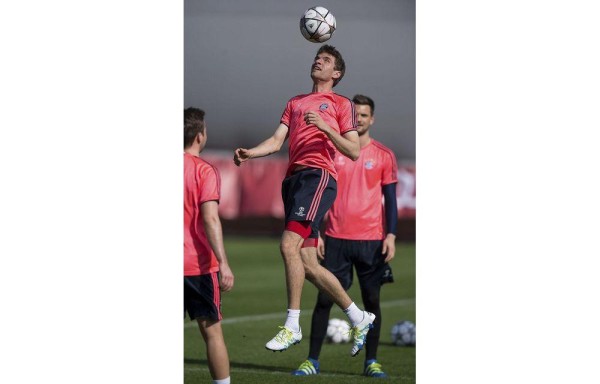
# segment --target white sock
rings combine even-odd
[[[300,330],[299,322],[300,310],[288,309],[287,320],[286,318],[285,326],[294,331],[295,332],[299,332]]]
[[[213,384],[230,384],[230,377],[226,377],[228,378],[217,380],[213,380]]]
[[[355,326],[362,321],[364,316],[363,311],[358,308],[353,301],[350,306],[346,309],[345,308],[344,312],[348,317],[353,327],[354,326]]]

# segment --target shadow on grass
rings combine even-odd
[[[282,372],[289,373],[289,368],[280,367],[280,366],[263,365],[257,364],[245,363],[230,361],[231,368],[240,368],[247,369],[262,370],[271,372],[275,371],[278,372]],[[184,358],[184,363],[186,364],[203,365],[207,365],[208,363],[206,359],[200,359]]]
[[[279,372],[289,374],[291,373],[292,369],[288,367],[255,364],[230,361],[230,366],[232,370],[236,368],[252,370],[258,370],[267,372],[271,373],[275,372]],[[327,370],[327,374],[339,375],[348,376],[357,376],[356,372],[345,370],[337,369],[333,368]],[[207,359],[200,359],[184,358],[184,363],[186,364],[207,366],[208,364]]]
[[[395,344],[391,342],[380,342],[379,345],[382,346],[387,346],[397,348],[415,348],[415,345],[409,346],[398,346]]]

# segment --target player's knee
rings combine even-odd
[[[223,335],[220,321],[216,320],[202,319],[203,320],[198,320],[198,324],[203,337],[206,341],[222,339]]]
[[[286,224],[285,231],[280,246],[280,252],[284,258],[293,257],[297,254],[303,243],[302,239],[306,239],[310,234],[312,230],[309,221],[298,222],[296,221],[291,221]]]
[[[284,258],[288,258],[293,256],[297,251],[298,247],[297,245],[290,241],[282,241],[280,245],[280,250],[281,254]]]

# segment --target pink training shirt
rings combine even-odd
[[[304,114],[309,111],[314,111],[320,113],[324,121],[333,129],[341,135],[356,129],[356,120],[354,104],[350,99],[332,92],[317,92],[303,95],[299,95],[289,100],[280,121],[289,128],[288,134],[289,140],[289,163],[287,171],[288,177],[298,165],[325,169],[337,180],[337,174],[334,163],[336,148],[329,138],[313,124],[308,125],[304,120]]]
[[[361,149],[359,158],[354,162],[338,152],[335,159],[335,165],[338,172],[338,181],[337,196],[332,206],[328,212],[325,234],[332,237],[351,240],[381,240],[385,237],[384,228],[384,212],[382,186],[397,182],[397,164],[394,152],[375,140],[371,139],[370,143]]]
[[[219,271],[219,263],[207,238],[201,213],[201,207],[202,203],[213,200],[218,202],[220,198],[220,176],[218,170],[213,166],[199,157],[184,153],[184,276],[195,276]]]

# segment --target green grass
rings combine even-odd
[[[294,382],[346,384],[370,382],[374,379],[361,376],[364,362],[364,350],[355,359],[349,356],[350,344],[324,344],[320,358],[321,374],[307,377],[292,377],[290,372],[306,359],[308,352],[311,315],[317,293],[315,287],[309,282],[305,283],[302,300],[300,324],[303,330],[304,338],[301,343],[283,352],[273,352],[265,350],[264,345],[278,330],[285,320],[287,305],[283,263],[279,254],[278,239],[265,239],[227,238],[225,245],[236,280],[234,289],[222,296],[223,328],[230,359],[232,383],[271,383]],[[415,244],[397,244],[396,257],[391,263],[396,282],[382,286],[381,296],[383,320],[378,359],[394,383],[415,383],[415,348],[392,346],[390,338],[390,330],[395,321],[406,320],[415,321]],[[184,383],[211,383],[206,358],[205,346],[196,324],[186,319],[184,323]],[[362,308],[358,283],[355,276],[353,285],[349,291],[351,297]],[[342,311],[334,305],[330,316],[346,319]],[[238,317],[271,315],[261,320],[251,319],[239,322]]]

